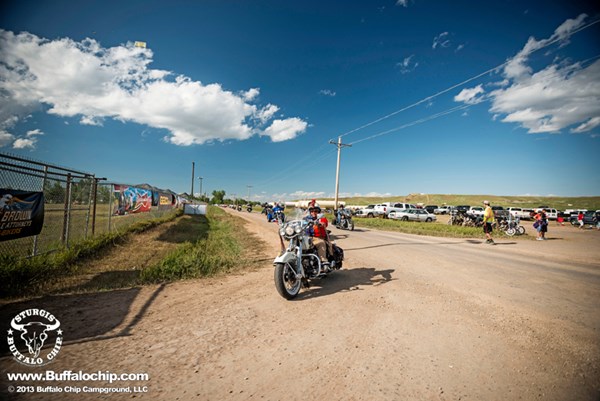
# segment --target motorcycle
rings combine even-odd
[[[354,229],[354,223],[350,214],[346,213],[341,213],[341,215],[339,221],[336,218],[335,224],[336,228],[341,229],[353,231]]]
[[[273,261],[275,286],[279,294],[285,299],[290,300],[296,297],[303,286],[309,288],[309,280],[313,279],[322,278],[334,271],[342,268],[344,256],[343,250],[333,243],[332,247],[335,254],[327,256],[331,266],[322,265],[311,237],[307,231],[312,223],[305,220],[292,220],[280,227],[279,232],[283,247],[283,239],[289,242],[288,247]]]
[[[277,222],[280,226],[284,224],[285,222],[285,215],[282,210],[275,210],[271,221]]]
[[[247,212],[251,213],[253,211],[253,207],[250,205],[248,205],[247,208]]]

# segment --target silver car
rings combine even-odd
[[[405,211],[399,212],[393,211],[389,213],[388,218],[393,219],[404,221],[416,221],[431,222],[436,221],[436,215],[429,213],[424,209],[409,209]]]

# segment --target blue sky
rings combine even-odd
[[[255,200],[281,200],[333,196],[335,188],[336,148],[328,142],[342,136],[342,142],[353,146],[342,150],[340,196],[389,196],[419,193],[582,196],[600,194],[600,8],[587,1],[351,1],[57,1],[5,0],[0,7],[0,150],[90,172],[118,183],[145,183],[180,192],[190,192],[192,162],[196,163],[196,177],[202,176],[203,193],[219,189]],[[146,42],[146,48],[134,46],[134,41]]]

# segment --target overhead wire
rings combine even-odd
[[[489,98],[483,98],[478,103],[468,104],[457,106],[434,114],[402,125],[370,136],[365,138],[350,142],[349,145],[352,145],[381,136],[395,132],[400,130],[406,128],[425,122],[462,110],[467,109],[472,106],[475,106],[481,103],[489,101]],[[600,54],[594,56],[579,62],[580,66],[585,66],[589,63],[590,65],[592,61],[600,58]],[[563,71],[557,70],[550,74],[546,75],[546,78],[551,78],[564,75]],[[527,88],[536,85],[536,83],[531,83],[525,85],[521,84],[521,88]]]
[[[452,90],[462,86],[479,78],[502,68],[510,63],[514,58],[507,59],[507,61],[454,85],[402,108],[386,115],[375,120],[339,135],[340,138],[346,136],[370,126],[394,116],[402,112],[410,109],[433,99]],[[559,37],[544,44],[540,47],[530,51],[525,55],[529,55],[553,44],[564,40],[565,38]],[[600,22],[600,18],[572,31],[569,35],[569,37]]]

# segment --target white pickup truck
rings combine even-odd
[[[375,211],[379,212],[385,219],[391,211],[403,212],[409,209],[416,209],[417,207],[412,204],[403,203],[387,202],[383,203],[375,206]]]
[[[483,217],[484,212],[484,208],[482,207],[471,206],[466,212],[466,214],[476,217]]]
[[[375,210],[376,205],[369,205],[367,206],[362,208],[358,210],[357,211],[355,215],[357,217],[367,217],[371,218],[373,217],[377,217],[381,214],[379,212]]]
[[[523,220],[529,220],[531,217],[530,212],[531,214],[532,209],[528,209],[517,207],[511,207],[507,208],[508,212],[513,216]]]

